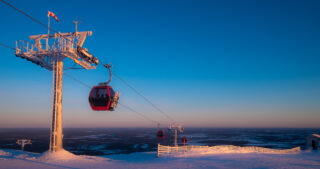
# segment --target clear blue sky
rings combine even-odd
[[[80,31],[93,31],[93,36],[86,38],[85,47],[103,62],[111,62],[115,72],[175,119],[187,126],[236,127],[320,127],[320,1],[313,0],[266,0],[198,1],[184,0],[108,1],[67,1],[63,0],[49,1],[24,1],[10,0],[9,2],[47,24],[47,10],[54,12],[60,20],[59,24],[51,20],[53,29],[63,32],[74,31],[73,20],[77,18],[83,22],[78,26]],[[0,47],[1,58],[0,67],[0,127],[49,127],[51,107],[52,73],[14,56],[14,52],[6,48]],[[64,125],[68,127],[85,127],[156,126],[135,114],[120,107],[114,112],[93,112],[88,103],[89,89],[64,76],[63,101]],[[44,28],[0,2],[1,25],[0,30],[0,42],[13,46],[16,40],[27,40],[29,35],[39,34],[48,32]],[[164,125],[168,123],[167,119],[115,78],[111,84],[121,92],[120,102],[137,110]],[[107,71],[101,67],[95,70],[69,70],[67,73],[92,86],[107,79]]]

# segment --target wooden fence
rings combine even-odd
[[[157,153],[157,157],[164,156],[162,155],[167,155],[179,153],[188,151],[194,148],[208,148],[208,146],[166,146],[158,144]]]

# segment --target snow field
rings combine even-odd
[[[285,151],[269,149],[258,147],[219,146],[209,147],[209,148],[200,150],[194,149],[187,153],[185,153],[175,156],[169,156],[157,158],[155,152],[142,153],[124,154],[113,155],[102,157],[79,155],[81,156],[75,155],[65,150],[62,150],[55,153],[47,152],[40,154],[27,152],[23,152],[18,150],[8,150],[6,149],[0,150],[0,169],[69,169],[102,169],[106,168],[111,169],[126,169],[130,168],[139,169],[156,169],[199,168],[203,169],[222,168],[309,168],[320,169],[320,152],[302,151],[298,148],[290,149]]]

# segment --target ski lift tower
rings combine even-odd
[[[86,37],[92,35],[92,31],[78,32],[77,29],[77,22],[76,25],[76,31],[67,33],[60,33],[49,34],[31,35],[30,39],[33,43],[22,41],[17,41],[16,46],[15,55],[26,60],[31,62],[53,72],[52,115],[52,120],[50,132],[50,142],[49,151],[55,152],[59,150],[63,149],[63,145],[62,141],[63,137],[62,130],[62,89],[63,67],[63,60],[67,58],[74,61],[74,65],[68,68],[75,68],[80,66],[85,69],[95,69],[99,62],[98,59],[89,53],[88,50],[82,47]]]
[[[173,131],[174,131],[174,146],[177,147],[178,145],[178,140],[177,142],[178,136],[178,131],[181,133],[185,132],[184,131],[184,127],[183,129],[182,125],[175,123],[173,123],[169,125],[168,130]]]

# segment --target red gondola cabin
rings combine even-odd
[[[92,109],[96,111],[113,111],[117,104],[119,96],[118,91],[116,94],[115,91],[111,88],[113,87],[109,86],[105,85],[107,86],[97,86],[93,87],[90,93],[89,98],[89,102]]]
[[[188,141],[189,140],[185,137],[183,137],[182,140],[181,140],[184,145],[186,145]]]
[[[165,135],[165,134],[164,130],[158,130],[157,133],[157,137],[160,139],[164,139]]]

